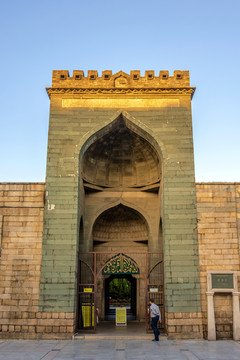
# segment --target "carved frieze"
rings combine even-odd
[[[189,95],[193,96],[195,91],[195,87],[173,88],[52,88],[48,87],[46,90],[48,94],[49,98],[51,98],[51,95],[60,94],[71,94],[69,95],[88,94],[96,95],[103,94],[113,94],[120,95],[124,94],[131,95],[149,95],[147,94],[154,95]]]

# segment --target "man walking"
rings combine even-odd
[[[153,330],[155,337],[156,338],[151,341],[159,341],[159,335],[160,333],[157,327],[158,321],[161,323],[161,315],[159,307],[154,303],[154,299],[150,299],[150,311],[151,317],[152,323],[151,321],[151,326]]]

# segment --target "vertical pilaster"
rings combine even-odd
[[[239,301],[239,297],[240,293],[238,292],[234,292],[232,293],[233,301],[233,340],[238,341],[240,340],[240,318]]]
[[[208,340],[211,341],[215,341],[216,339],[216,328],[215,323],[214,304],[214,292],[208,292],[206,293],[207,297],[207,303],[208,321]]]

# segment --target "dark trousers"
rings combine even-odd
[[[158,319],[159,321],[159,316],[154,316],[156,317],[152,317],[151,327],[152,327],[155,337],[155,341],[156,339],[158,342],[159,338],[159,331],[157,327]]]

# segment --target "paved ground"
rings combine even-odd
[[[42,340],[38,341],[33,340],[17,341],[10,340],[8,341],[0,341],[0,360],[67,360],[71,359],[88,360],[123,360],[127,359],[132,360],[221,360],[240,360],[240,343],[231,341],[220,341],[216,342],[200,341],[177,341],[163,340],[157,343],[147,340],[95,340],[55,341]]]
[[[91,339],[98,340],[102,339],[113,340],[119,339],[126,340],[144,340],[144,339],[148,340],[153,338],[153,334],[152,329],[150,334],[146,334],[146,326],[145,322],[132,321],[127,324],[127,326],[116,326],[114,322],[108,321],[103,321],[98,325],[96,329],[96,333],[80,333],[74,336],[79,339],[83,338],[87,340],[93,340]]]

